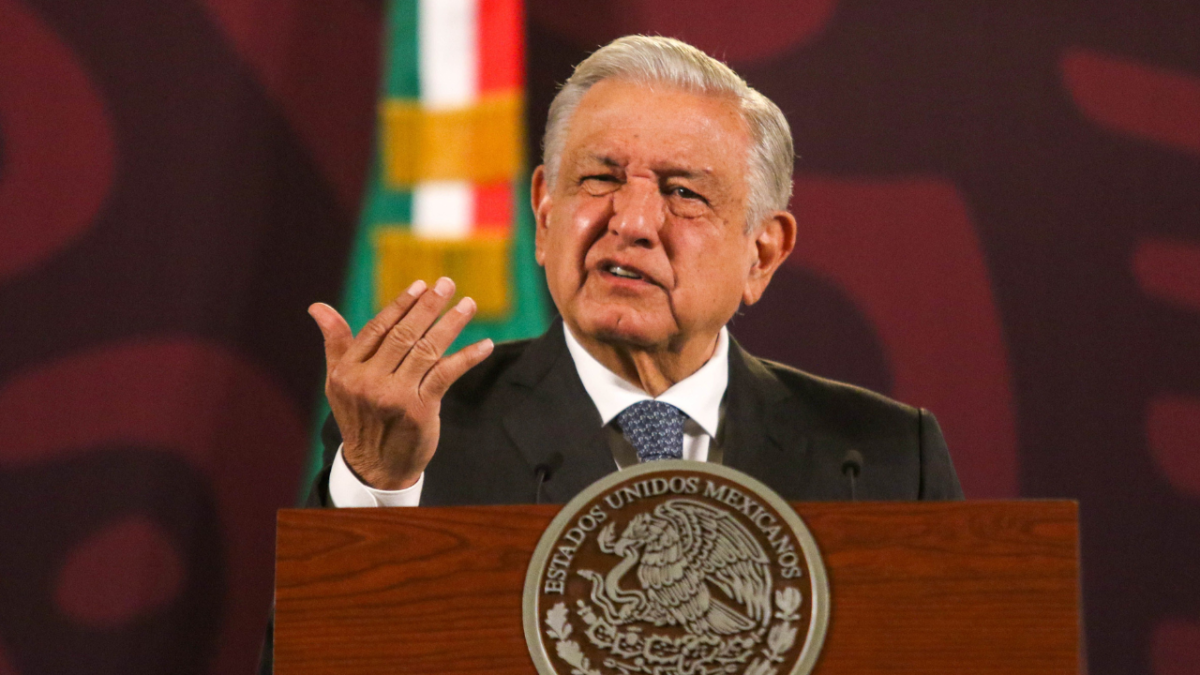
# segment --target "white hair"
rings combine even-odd
[[[725,64],[694,47],[676,39],[657,36],[632,35],[620,38],[601,48],[579,64],[552,101],[543,140],[543,161],[549,185],[554,185],[560,167],[561,157],[571,118],[583,97],[592,86],[605,79],[614,78],[649,84],[666,84],[689,92],[733,98],[748,127],[752,141],[747,168],[749,189],[746,230],[756,227],[771,211],[787,209],[792,192],[792,176],[795,158],[790,128],[781,110]]]

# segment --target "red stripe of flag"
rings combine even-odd
[[[484,94],[516,90],[524,87],[524,43],[523,6],[522,0],[478,0],[479,93]]]
[[[494,183],[475,185],[473,190],[474,206],[473,232],[477,233],[504,234],[511,231],[513,214],[513,183],[508,180]]]

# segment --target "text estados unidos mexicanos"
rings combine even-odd
[[[785,578],[798,578],[804,574],[800,565],[801,559],[787,531],[777,517],[748,495],[729,485],[717,485],[711,480],[705,480],[701,496],[723,503],[746,516],[766,537],[781,569],[780,574]],[[577,518],[573,526],[564,533],[555,548],[545,575],[544,593],[561,594],[565,592],[565,584],[572,559],[589,534],[606,522],[610,514],[599,504],[594,504],[590,510]],[[671,478],[656,477],[621,487],[604,496],[603,503],[612,509],[619,509],[638,500],[668,494],[701,494],[700,478],[676,476]]]

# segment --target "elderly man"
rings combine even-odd
[[[532,199],[536,220],[536,254],[561,317],[538,339],[494,346],[485,340],[447,357],[443,354],[475,312],[467,297],[439,318],[455,291],[451,279],[415,283],[355,336],[333,308],[319,303],[310,309],[325,338],[328,369],[326,390],[337,425],[327,433],[329,465],[314,487],[313,503],[337,506],[482,504],[566,500],[605,474],[632,463],[670,457],[719,462],[751,474],[790,500],[845,499],[851,492],[841,466],[850,449],[862,454],[858,496],[864,499],[960,499],[961,489],[934,416],[869,392],[754,358],[734,343],[725,326],[742,303],[756,303],[796,242],[796,219],[787,211],[794,158],[790,131],[781,111],[726,66],[676,39],[635,36],[616,40],[581,63],[552,103],[544,141],[544,163],[533,172]]]

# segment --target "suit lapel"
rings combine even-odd
[[[542,337],[533,342],[513,369],[513,380],[518,396],[524,395],[503,417],[504,429],[530,466],[531,476],[539,465],[551,466],[552,472],[542,489],[548,501],[563,503],[600,478],[617,469],[605,437],[600,416],[583,386],[566,346],[561,320],[556,320]]]
[[[733,341],[730,350],[730,375],[726,398],[725,418],[719,441],[724,451],[724,464],[757,478],[785,496],[793,491],[797,471],[803,471],[810,439],[810,413],[770,371]]]

